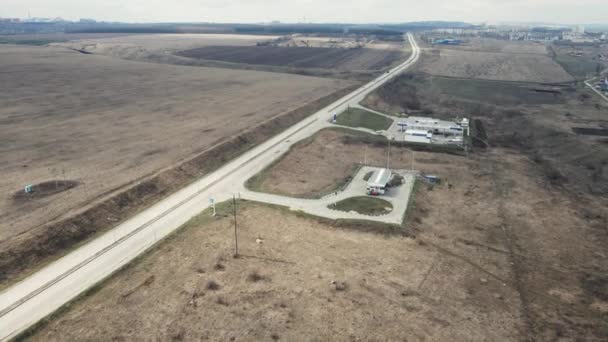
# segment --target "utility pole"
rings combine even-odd
[[[213,198],[209,198],[209,202],[211,206],[212,210],[212,216],[214,217],[216,216],[216,212],[215,199]]]
[[[412,151],[411,166],[411,170],[414,171],[414,164],[415,156],[415,152],[412,148],[411,153]]]
[[[366,166],[367,166],[367,145],[365,145],[364,148],[364,161],[363,165]]]
[[[390,152],[391,144],[390,146],[391,140],[389,136],[388,144],[387,161],[387,169],[390,169]]]
[[[234,224],[235,244],[235,252],[234,256],[236,259],[239,255],[238,254],[238,243],[237,224],[237,208],[236,195],[233,195],[233,206]]]

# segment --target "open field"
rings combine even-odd
[[[597,75],[598,69],[603,71],[605,64],[595,61],[589,58],[583,57],[576,57],[568,55],[558,55],[553,59],[560,65],[569,73],[578,80],[585,80],[589,78]]]
[[[541,43],[529,41],[513,41],[484,38],[477,38],[472,38],[464,39],[463,43],[459,45],[437,45],[425,44],[425,46],[442,49],[466,51],[474,51],[496,53],[525,54],[532,54],[547,55],[547,46]]]
[[[178,339],[291,340],[304,338],[313,340],[360,339],[502,340],[603,339],[608,335],[608,326],[602,317],[608,312],[608,299],[604,245],[606,241],[602,208],[592,197],[565,192],[548,183],[538,163],[512,149],[497,147],[465,158],[436,153],[416,153],[416,169],[443,177],[442,186],[419,186],[404,232],[409,237],[361,232],[362,227],[345,224],[338,226],[280,209],[247,202],[240,203],[239,222],[240,258],[232,258],[231,205],[221,205],[219,218],[211,219],[207,211],[170,239],[30,333],[32,340],[74,340],[103,338],[128,339]],[[350,146],[334,139],[333,145],[343,152]],[[396,149],[395,154],[406,159],[410,152]],[[356,153],[342,153],[357,163]]]
[[[367,107],[386,112],[427,112],[436,117],[448,119],[458,116],[469,116],[481,120],[487,132],[488,143],[497,145],[517,148],[547,167],[547,173],[574,190],[608,195],[608,146],[600,136],[578,135],[571,130],[575,127],[600,128],[606,125],[605,114],[607,103],[582,86],[551,86],[470,80],[447,80],[423,74],[405,74],[368,97],[365,101]]]
[[[352,39],[308,37],[297,38],[270,36],[217,34],[140,34],[136,35],[94,39],[80,39],[53,45],[90,53],[104,55],[123,59],[167,64],[280,72],[327,77],[333,77],[362,80],[370,78],[375,72],[392,66],[407,58],[410,51],[406,42],[387,42],[367,41],[359,43]],[[352,48],[359,45],[366,48]]]
[[[549,51],[545,45],[533,42],[494,40],[496,39],[472,38],[467,40],[461,45],[435,45],[425,44],[428,51],[420,66],[420,70],[436,76],[518,82],[557,83],[570,82],[574,80],[564,69],[549,56]]]
[[[335,228],[330,225],[285,211],[256,204],[242,204],[239,219],[243,224],[240,230],[240,259],[231,257],[230,218],[211,220],[205,214],[193,221],[181,232],[136,264],[120,272],[95,293],[74,304],[30,338],[34,341],[97,339],[102,336],[109,339],[248,340],[340,340],[345,338],[360,340],[442,339],[455,338],[463,340],[490,338],[497,340],[518,338],[519,318],[516,294],[512,287],[504,287],[499,279],[508,278],[507,258],[500,253],[493,258],[497,263],[490,270],[497,278],[490,276],[464,261],[450,256],[418,240],[397,236],[386,236]],[[481,256],[484,251],[472,249],[468,257]],[[445,230],[450,238],[454,231]]]
[[[279,38],[267,43],[272,46],[289,47],[306,47],[329,48],[362,48],[377,49],[400,50],[410,50],[406,47],[405,47],[402,41],[386,41],[361,37],[354,38],[342,37],[322,37],[310,36],[292,35]]]
[[[419,183],[402,228],[389,230],[366,222],[336,222],[250,202],[239,202],[239,258],[233,258],[232,205],[221,203],[216,219],[204,212],[163,243],[29,332],[31,340],[93,340],[97,339],[136,340],[459,340],[606,340],[608,336],[608,258],[605,247],[608,241],[608,146],[604,136],[590,134],[604,131],[607,105],[582,86],[447,79],[423,73],[409,73],[389,83],[367,98],[366,105],[387,113],[397,108],[409,113],[422,113],[440,118],[470,117],[474,151],[461,155],[418,151],[398,145],[391,149],[391,168],[411,168],[442,177],[441,186]],[[258,186],[274,193],[316,195],[344,183],[360,163],[385,166],[388,141],[379,137],[343,129],[326,129],[296,145],[256,180]]]
[[[492,80],[523,82],[554,83],[570,82],[574,79],[558,64],[552,60],[549,56],[540,54],[523,54],[470,51],[463,51],[451,49],[442,49],[429,51],[430,56],[424,58],[421,64],[421,70],[430,74],[438,76]]]
[[[551,48],[555,61],[559,64],[574,77],[578,80],[585,80],[595,76],[608,67],[608,44],[554,44]]]
[[[98,37],[92,33],[90,38],[85,34],[74,34],[74,38],[67,34],[66,36],[72,38],[70,42],[61,44],[55,44],[53,45],[64,47],[69,47],[97,54],[112,55],[116,57],[126,57],[129,53],[142,52],[161,54],[166,53],[172,53],[183,50],[206,46],[254,46],[259,42],[269,41],[278,37],[274,36],[244,35],[222,34],[146,34],[124,35],[113,37],[105,37],[100,33]]]
[[[557,88],[546,87],[535,85],[516,83],[506,83],[493,81],[479,80],[470,80],[466,81],[449,78],[437,77],[432,79],[433,86],[436,86],[440,92],[446,95],[473,101],[481,101],[490,104],[516,106],[520,104],[534,105],[551,104],[560,104],[564,102],[562,94],[563,89]]]
[[[266,46],[244,47],[210,46],[177,53],[179,56],[197,59],[212,60],[234,63],[257,65],[268,65],[299,68],[313,68],[347,70],[380,70],[404,59],[401,51],[388,49],[334,48],[300,47],[286,47]]]
[[[120,33],[49,33],[47,34],[30,34],[8,35],[0,35],[0,44],[39,45],[44,45],[56,43],[62,43],[75,40],[88,39],[100,39],[130,36],[134,34]]]
[[[12,243],[21,243],[44,229],[45,225],[70,216],[86,204],[119,192],[162,169],[200,153],[254,126],[353,84],[343,81],[260,72],[208,69],[132,62],[100,56],[88,55],[57,48],[5,46],[0,51],[0,62],[3,66],[3,81],[0,87],[3,107],[0,111],[0,148],[3,156],[0,207],[1,216],[0,243],[3,252],[9,253]],[[76,186],[64,189],[50,189],[47,196],[33,196],[24,201],[18,195],[26,184],[49,182],[51,187],[73,180]],[[145,193],[170,188],[171,177],[166,176],[164,184],[155,184],[151,189],[140,189]],[[115,224],[118,219],[106,213],[107,226]],[[136,205],[123,197],[122,208]],[[91,217],[81,224],[92,227]]]
[[[383,137],[377,144],[366,144],[366,140],[360,139],[363,133],[341,129],[325,129],[297,145],[288,153],[276,163],[261,173],[256,182],[256,191],[274,193],[294,197],[320,197],[333,191],[350,180],[358,166],[364,163],[371,166],[385,167],[388,153],[387,142]],[[413,153],[409,148],[391,146],[391,168],[400,169],[411,169]],[[415,160],[419,158],[430,158],[436,154],[428,152],[415,152]],[[446,156],[449,160],[461,158],[457,156]],[[419,169],[422,165],[415,161],[414,168]]]
[[[564,93],[574,93],[574,87],[548,87],[535,84],[481,80],[468,80],[431,76],[419,73],[410,73],[397,78],[380,89],[365,100],[365,104],[369,107],[395,115],[411,112],[415,114],[419,111],[431,113],[449,107],[449,101],[467,101],[468,107],[473,103],[482,103],[489,106],[509,106],[530,105],[561,104],[566,103]],[[462,114],[462,107],[467,105],[459,103],[452,108],[453,115]],[[439,101],[430,101],[435,97]]]

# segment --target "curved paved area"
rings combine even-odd
[[[364,180],[364,176],[369,172],[380,169],[376,167],[363,166],[357,173],[344,190],[335,194],[331,194],[320,199],[303,199],[250,191],[245,189],[240,193],[242,198],[248,200],[261,202],[288,207],[292,210],[298,210],[313,215],[333,219],[349,219],[374,221],[383,223],[400,225],[403,221],[404,217],[414,185],[417,173],[406,170],[391,170],[395,173],[402,175],[404,178],[404,184],[395,188],[391,188],[389,192],[379,197],[393,204],[393,210],[389,214],[378,216],[373,216],[365,215],[354,212],[346,212],[330,209],[327,206],[351,197],[366,196],[366,189],[367,181]]]

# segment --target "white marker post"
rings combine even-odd
[[[216,216],[216,212],[215,201],[213,198],[210,198],[209,201],[212,207],[213,211],[212,216],[214,217]]]

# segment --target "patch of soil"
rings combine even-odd
[[[608,129],[602,128],[593,128],[577,127],[573,127],[572,130],[574,133],[584,135],[604,136],[608,136]]]
[[[14,193],[12,197],[15,204],[19,205],[26,201],[30,201],[50,196],[72,189],[79,185],[79,182],[70,180],[52,180],[33,185],[32,186],[28,193],[23,189]]]

